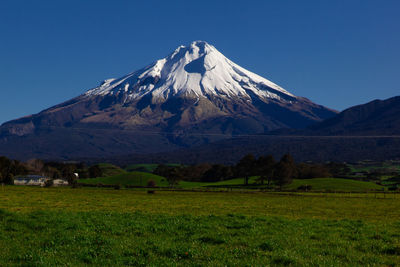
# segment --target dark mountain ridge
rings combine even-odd
[[[345,110],[335,116],[320,123],[317,123],[309,127],[306,132],[315,135],[355,135],[374,136],[381,135],[385,136],[400,135],[400,95],[386,100],[375,100],[365,104],[352,107]]]

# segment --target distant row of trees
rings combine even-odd
[[[237,164],[233,165],[212,164],[204,163],[188,166],[169,166],[161,164],[154,171],[155,174],[165,177],[171,186],[175,186],[180,180],[204,182],[216,182],[234,178],[243,178],[243,184],[248,186],[250,177],[257,176],[257,183],[271,185],[272,183],[281,187],[290,183],[294,179],[306,179],[320,177],[339,177],[347,174],[352,171],[346,164],[336,163],[321,164],[311,163],[296,163],[290,154],[286,154],[277,162],[272,155],[261,156],[257,158],[250,153],[241,159]],[[67,179],[71,185],[77,182],[75,173],[78,173],[80,178],[93,178],[103,176],[103,172],[99,165],[86,166],[85,163],[51,162],[47,162],[37,159],[33,159],[24,163],[4,157],[0,157],[0,183],[12,184],[14,176],[28,174],[40,174],[55,179],[60,178]]]
[[[270,185],[273,183],[281,187],[292,182],[293,179],[308,179],[320,177],[328,177],[344,175],[351,171],[346,164],[338,163],[319,164],[313,163],[296,163],[290,154],[286,154],[277,162],[272,155],[261,156],[257,158],[253,154],[248,154],[241,159],[236,165],[229,166],[220,164],[209,164],[205,163],[188,166],[169,166],[161,164],[152,173],[165,177],[171,186],[176,185],[180,180],[206,182],[216,182],[234,178],[244,178],[243,184],[248,186],[250,177],[254,176],[258,176],[257,183]]]

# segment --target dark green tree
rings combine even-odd
[[[259,175],[258,181],[262,184],[263,184],[266,179],[269,186],[271,182],[274,174],[274,170],[276,162],[272,155],[267,155],[269,156],[260,156],[257,161],[256,163],[256,167],[257,175]]]
[[[152,179],[151,179],[147,181],[147,187],[156,187],[156,182]]]
[[[279,163],[275,166],[274,172],[274,176],[277,186],[278,184],[281,190],[284,185],[290,184],[292,182],[293,178],[296,174],[296,165],[291,155],[289,154],[285,154],[281,159]]]
[[[27,173],[27,169],[18,161],[14,160],[11,160],[7,158],[2,156],[1,158],[0,156],[0,183],[11,184],[15,183],[14,182],[14,176],[18,175],[22,175]]]
[[[77,183],[77,178],[74,173],[75,169],[73,165],[64,165],[61,171],[62,177],[67,180],[70,185],[73,185]]]
[[[232,177],[232,171],[230,167],[229,166],[225,166],[221,164],[214,164],[216,165],[212,165],[212,167],[204,173],[202,180],[202,181],[207,182],[215,182],[228,179],[228,178]]]
[[[348,175],[351,173],[351,169],[347,164],[343,163],[329,162],[331,163],[329,163],[325,165],[329,170],[333,177],[339,177]]]
[[[167,166],[164,164],[160,164],[154,169],[153,174],[154,174],[164,177],[166,177],[167,176],[169,171],[171,167]]]
[[[101,169],[98,165],[94,165],[90,167],[89,166],[88,173],[90,178],[94,178],[103,176],[103,173]]]
[[[241,175],[244,179],[244,184],[247,185],[249,180],[250,176],[256,175],[257,171],[256,170],[256,161],[255,157],[251,154],[247,154],[249,155],[244,156],[237,164],[235,167],[235,172],[236,172],[235,176],[240,177]]]
[[[169,168],[167,172],[166,171],[166,176],[164,176],[167,180],[170,186],[171,187],[175,187],[183,178],[183,171],[181,166],[177,166],[179,167],[173,167]]]
[[[10,173],[11,169],[12,162],[9,159],[5,157],[0,157],[0,171],[2,178],[2,182],[4,183],[6,182],[4,182],[8,174]]]
[[[14,183],[14,176],[13,174],[9,172],[10,173],[7,173],[5,177],[3,179],[3,183],[10,185],[13,185]]]
[[[184,167],[184,179],[187,181],[203,181],[205,175],[212,167],[212,165],[207,163],[202,163],[200,164],[189,166]]]

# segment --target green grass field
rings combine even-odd
[[[347,193],[335,194],[313,193],[244,193],[168,192],[160,191],[155,194],[148,194],[144,191],[91,188],[46,188],[15,186],[5,186],[0,191],[0,258],[0,266],[124,266],[267,266],[396,266],[400,261],[400,194],[359,194]]]
[[[313,179],[294,179],[292,183],[282,189],[287,190],[296,190],[299,186],[306,185],[312,186],[311,191],[328,191],[335,192],[333,191],[346,192],[360,192],[382,190],[384,187],[371,182],[367,182],[348,179],[332,178],[315,178]],[[123,185],[146,186],[148,180],[154,180],[158,186],[164,187],[168,186],[168,182],[162,177],[150,173],[142,172],[123,172],[123,173],[107,177],[84,179],[79,180],[80,183],[117,185],[118,184]],[[242,177],[229,180],[211,183],[181,181],[177,187],[187,189],[195,188],[218,187],[234,187],[236,186],[241,187],[244,182]],[[249,180],[250,187],[255,188],[259,187],[265,189],[265,185],[261,186],[257,184],[256,177],[251,177]]]
[[[80,179],[78,183],[97,184],[116,185],[118,184],[123,185],[146,186],[148,181],[151,180],[155,181],[157,186],[168,186],[168,182],[162,177],[150,173],[142,172],[124,172],[119,174],[107,177],[90,178],[86,179]]]
[[[292,190],[297,189],[299,186],[306,185],[312,186],[311,190],[320,191],[347,191],[358,192],[376,190],[382,190],[384,187],[372,182],[367,182],[348,179],[330,178],[315,178],[313,179],[295,179],[292,183],[285,187],[285,189]]]

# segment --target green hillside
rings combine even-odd
[[[125,173],[125,171],[119,167],[112,164],[106,163],[99,163],[101,164],[97,164],[100,168],[102,172],[104,177],[116,175],[120,174]]]
[[[159,164],[131,164],[133,165],[129,165],[124,169],[129,172],[134,171],[147,172],[151,173],[156,169]],[[164,164],[167,166],[179,166],[179,164]]]
[[[86,179],[80,179],[78,183],[96,184],[117,185],[115,184],[127,185],[142,186],[146,186],[149,180],[154,180],[157,186],[166,186],[168,185],[167,181],[163,177],[149,173],[143,172],[134,172],[126,173],[127,172],[107,177],[92,178]]]

